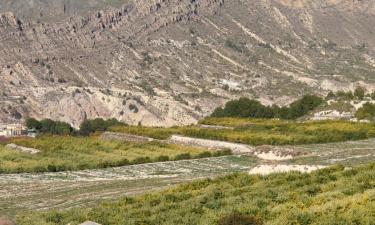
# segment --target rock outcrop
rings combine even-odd
[[[375,24],[373,3],[369,1],[310,1],[264,0],[260,1],[188,0],[120,0],[107,1],[91,0],[85,5],[82,0],[5,0],[0,3],[0,121],[21,120],[29,116],[67,121],[76,126],[84,119],[99,117],[109,118],[113,117],[131,124],[168,126],[194,123],[228,100],[242,96],[258,99],[267,104],[285,104],[306,93],[326,94],[330,89],[352,89],[359,85],[365,85],[368,90],[374,89],[375,57],[375,39],[372,31]]]

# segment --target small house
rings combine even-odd
[[[6,125],[0,125],[0,136],[11,137],[20,136],[24,135],[26,129],[25,128],[22,124],[8,124]]]

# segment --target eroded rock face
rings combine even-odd
[[[375,26],[374,4],[368,1],[295,1],[273,0],[252,1],[196,0],[118,0],[109,2],[96,0],[83,1],[57,0],[5,0],[0,3],[0,18],[0,121],[19,120],[29,116],[67,121],[76,126],[86,118],[102,117],[107,118],[113,117],[132,124],[167,126],[195,123],[198,119],[210,113],[214,108],[230,99],[245,96],[258,99],[267,104],[277,103],[285,104],[308,92],[325,94],[334,83],[334,89],[353,89],[358,84],[365,84],[370,91],[374,87],[372,78],[375,71],[375,39],[371,29]]]

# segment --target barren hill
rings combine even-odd
[[[328,90],[351,89],[360,84],[372,91],[375,83],[375,2],[362,0],[257,0],[251,1],[237,0],[13,0],[2,0],[0,4],[0,121],[17,120],[30,116],[63,120],[78,125],[83,119],[97,117],[114,117],[132,124],[140,122],[144,125],[169,125],[193,123],[229,99],[244,96],[259,99],[265,103],[275,103],[284,104],[301,95],[308,93],[326,94]]]

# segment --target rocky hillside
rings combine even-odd
[[[348,0],[259,0],[253,1],[235,0],[19,0],[2,0],[0,6],[0,121],[21,120],[29,116],[62,120],[78,125],[84,118],[103,117],[114,117],[132,124],[155,125],[173,125],[193,123],[229,99],[245,96],[258,99],[265,103],[285,104],[306,93],[326,94],[330,90],[348,90],[360,85],[372,91],[375,83],[375,5],[372,1]]]

